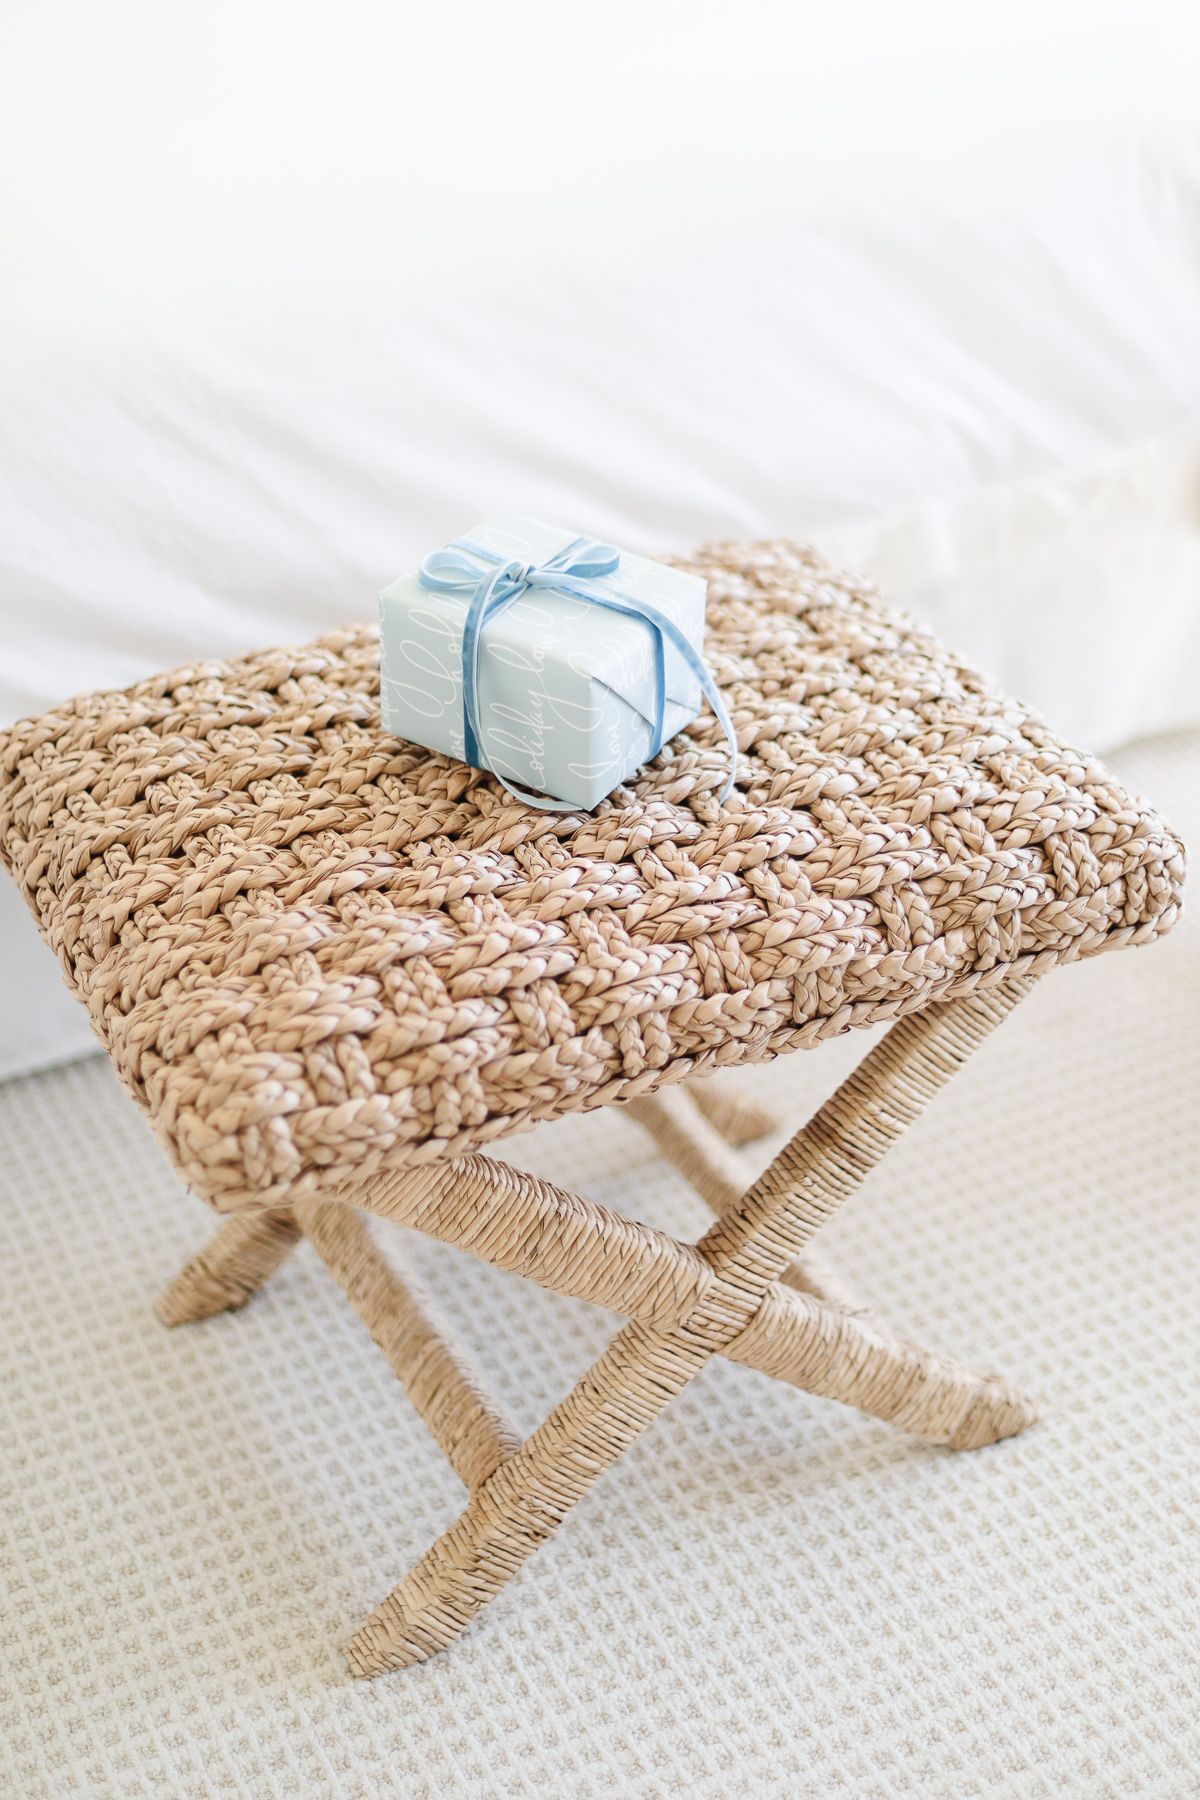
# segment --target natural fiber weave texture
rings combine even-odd
[[[639,1095],[699,1070],[776,1055],[1027,970],[1158,936],[1178,912],[1183,847],[1153,812],[875,597],[794,544],[711,548],[690,564],[710,580],[708,659],[725,692],[742,751],[734,799],[717,808],[724,761],[717,728],[707,714],[594,814],[550,818],[511,801],[490,778],[381,733],[374,629],[333,633],[311,646],[187,668],[123,691],[86,697],[0,736],[0,848],[125,1082],[146,1107],[187,1180],[221,1209],[295,1201],[406,1160],[461,1153],[544,1117]]]

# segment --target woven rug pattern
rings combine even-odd
[[[220,1208],[285,1201],[410,1158],[458,1153],[562,1112],[635,1096],[667,1080],[813,1045],[1004,976],[1155,936],[1174,921],[1183,873],[1182,847],[1156,814],[872,594],[794,544],[712,548],[691,564],[710,581],[709,654],[742,748],[735,803],[716,806],[724,768],[720,733],[707,713],[598,813],[554,819],[514,803],[489,778],[380,732],[376,632],[338,632],[310,646],[176,671],[123,692],[91,695],[0,736],[0,847],[130,1091],[144,1103],[187,1181]]]

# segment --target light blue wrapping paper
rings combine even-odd
[[[645,762],[654,744],[654,636],[643,622],[544,588],[519,595],[486,624],[479,666],[479,739],[484,765],[517,785],[548,793],[586,809],[594,806]],[[430,592],[412,572],[381,592],[381,706],[384,729],[460,760],[464,757],[462,641],[469,596]],[[597,589],[648,601],[669,616],[702,655],[706,586],[702,579],[622,551],[618,572],[595,583]],[[505,557],[539,565],[578,535],[510,513],[500,513],[464,535]],[[699,713],[700,684],[669,642],[666,647],[665,740]]]

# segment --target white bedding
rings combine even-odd
[[[619,53],[619,27],[552,67],[559,12],[517,43],[481,11],[445,24],[397,25],[385,52],[365,55],[360,10],[339,11],[336,35],[295,13],[246,8],[185,29],[178,9],[65,7],[28,10],[8,64],[0,224],[15,253],[0,299],[0,725],[78,691],[368,615],[381,584],[470,521],[504,504],[654,553],[720,535],[808,534],[865,565],[962,649],[1094,747],[1196,719],[1200,640],[1200,149],[1176,56],[1148,85],[1134,45],[1092,8],[1088,34],[1051,47],[1084,81],[1067,95],[1019,7],[985,68],[954,14],[871,15],[883,51],[864,61],[855,27],[821,44],[826,79],[814,80],[811,29],[784,43],[750,10],[734,42],[698,8],[638,14],[637,58]],[[0,1074],[70,1053],[86,1036],[5,887],[0,893]],[[1022,72],[1020,119],[996,99],[998,71]],[[598,126],[616,93],[620,131]]]

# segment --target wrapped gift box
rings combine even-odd
[[[508,782],[581,808],[591,808],[634,772],[655,750],[656,633],[642,620],[545,585],[522,591],[487,620],[480,637],[476,702],[476,761]],[[433,592],[414,571],[381,592],[382,722],[388,731],[465,761],[463,642],[471,591]],[[647,603],[673,622],[697,654],[702,654],[706,585],[700,578],[622,551],[615,573],[588,582],[592,594]],[[510,513],[499,513],[456,543],[479,546],[499,560],[541,567],[578,535]],[[669,638],[663,645],[665,682],[664,742],[695,716],[701,704],[701,680]],[[478,557],[481,579],[497,565]]]

